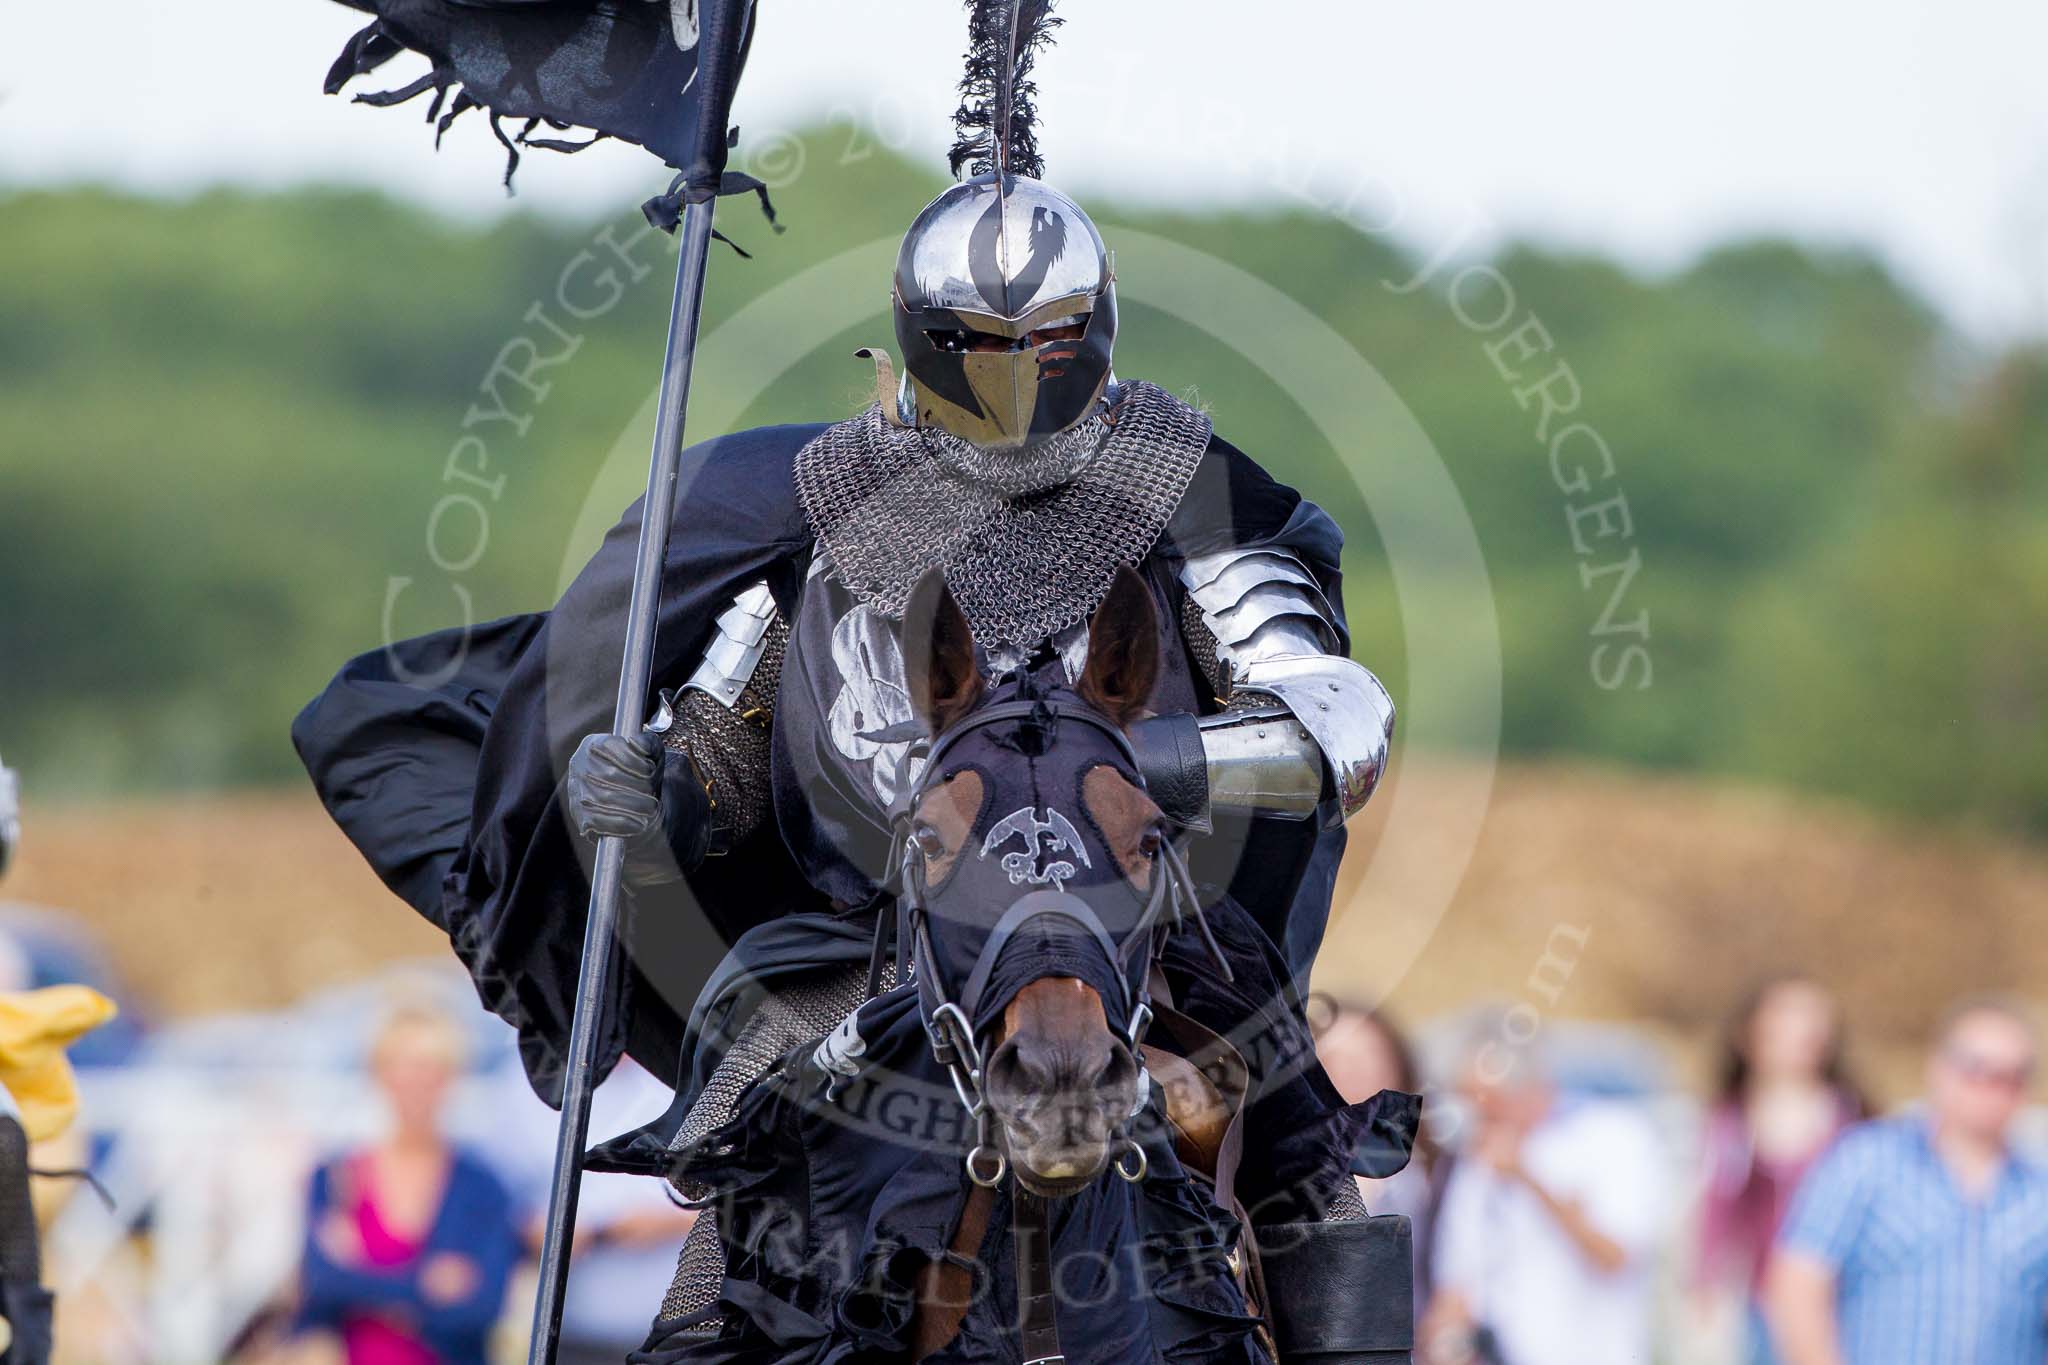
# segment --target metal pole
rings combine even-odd
[[[715,195],[706,194],[686,204],[653,444],[627,617],[626,639],[613,730],[622,737],[637,734],[644,725],[664,563],[673,517],[689,387],[701,313],[703,282],[712,234]],[[586,1149],[600,1020],[610,1000],[610,979],[624,849],[621,839],[604,837],[597,848],[568,1053],[563,1098],[528,1360],[529,1365],[552,1365],[558,1341],[583,1158]]]

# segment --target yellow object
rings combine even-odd
[[[0,992],[0,1080],[20,1110],[22,1127],[31,1141],[42,1141],[62,1133],[76,1115],[78,1100],[76,1082],[64,1050],[81,1035],[113,1018],[118,1010],[111,1000],[84,985],[59,985],[30,991]]]

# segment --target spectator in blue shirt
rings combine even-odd
[[[1946,1020],[1928,1068],[1926,1110],[1850,1128],[1803,1182],[1780,1236],[1769,1285],[1773,1327],[1786,1365],[2042,1365],[2048,1358],[2048,1168],[2011,1147],[2008,1136],[2033,1080],[2038,1045],[2028,1014],[2016,1004],[1981,999],[1957,1007]]]

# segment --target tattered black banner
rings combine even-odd
[[[699,101],[691,90],[699,67],[696,0],[340,0],[377,18],[352,38],[327,75],[328,94],[408,50],[422,54],[433,64],[427,73],[397,89],[358,95],[357,102],[386,107],[433,93],[428,115],[440,134],[467,110],[482,107],[509,155],[506,179],[508,187],[523,145],[575,152],[606,136],[638,144],[681,171],[699,154]],[[751,34],[751,4],[744,22],[731,26],[732,70],[736,73]],[[555,133],[584,128],[594,135],[588,142],[533,135],[543,127]],[[755,189],[741,177],[728,177],[728,189]],[[525,123],[517,134],[506,131],[505,120]]]

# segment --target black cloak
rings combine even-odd
[[[559,811],[561,775],[582,737],[610,729],[641,508],[635,502],[552,610],[405,640],[357,657],[295,719],[292,738],[325,807],[390,889],[448,934],[486,1006],[516,1027],[528,1076],[540,1096],[558,1105],[587,909],[589,852]],[[719,615],[739,591],[764,578],[785,616],[793,613],[815,543],[793,490],[793,458],[824,424],[760,427],[709,440],[684,451],[673,533],[665,560],[653,686],[679,687],[697,662]],[[708,860],[682,884],[629,896],[621,921],[622,971],[600,1035],[600,1076],[626,1051],[660,1076],[677,1077],[690,1006],[731,942],[753,925],[791,912],[831,910],[801,876],[771,823],[725,857]],[[1231,547],[1284,546],[1309,566],[1331,604],[1340,604],[1341,531],[1326,514],[1217,437],[1153,552],[1170,560]],[[1344,836],[1338,823],[1255,820],[1240,866],[1263,871],[1229,886],[1300,976],[1320,941]]]

